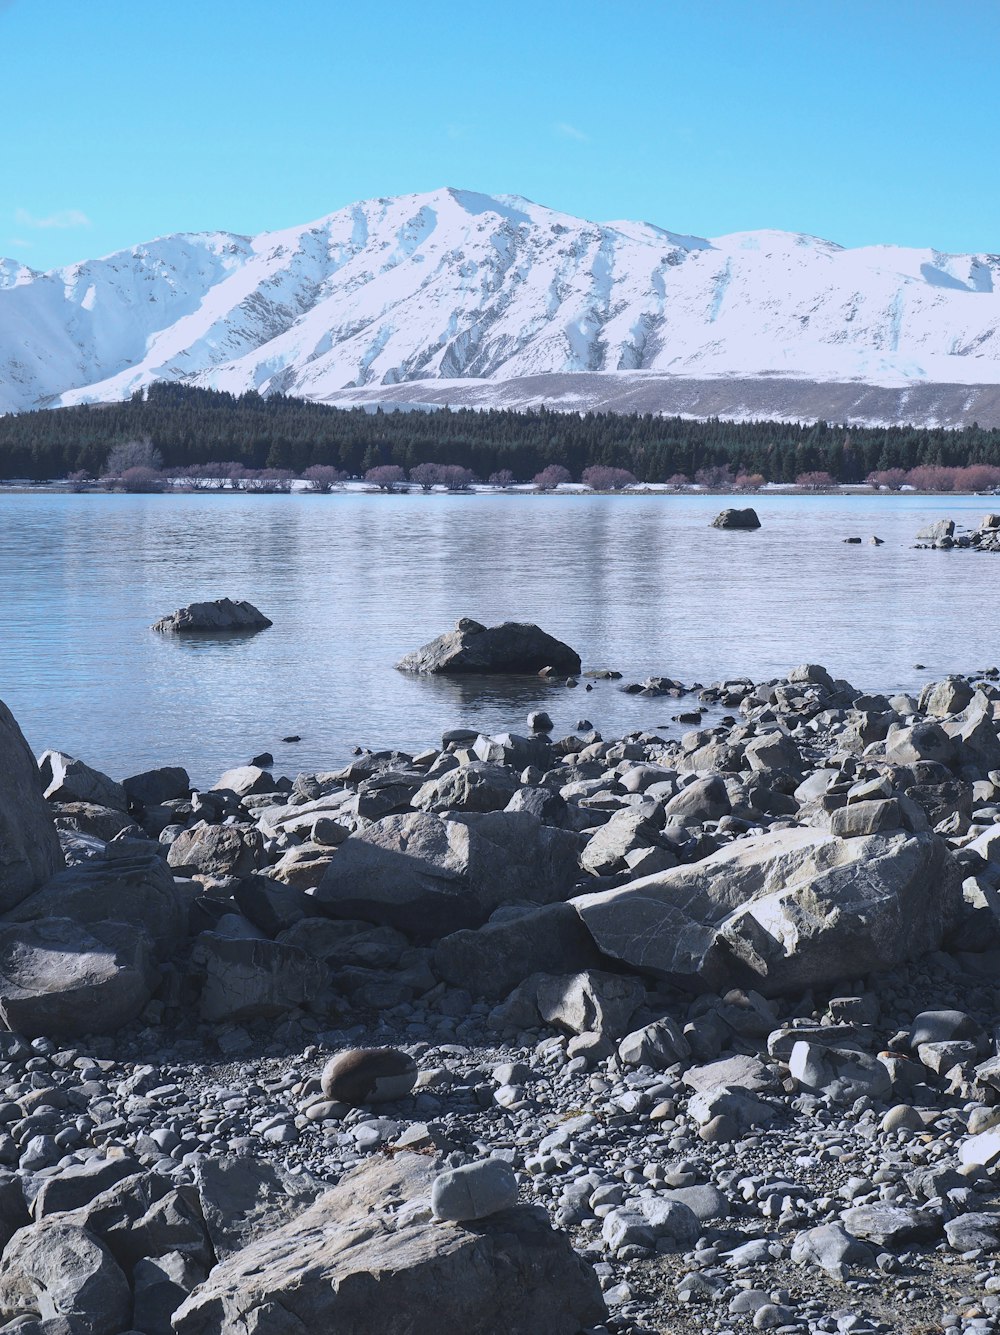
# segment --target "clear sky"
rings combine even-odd
[[[708,235],[764,227],[810,232],[849,245],[890,242],[957,251],[1000,251],[1000,0],[507,0],[366,0],[239,0],[0,0],[0,253],[42,268],[112,251],[172,231],[222,229],[248,233],[306,222],[358,199],[452,186],[518,194],[593,220],[644,219],[676,231]]]

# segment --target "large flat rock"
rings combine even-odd
[[[519,1206],[464,1225],[431,1219],[429,1199],[437,1168],[427,1156],[403,1153],[389,1159],[369,1160],[291,1221],[218,1265],[173,1315],[175,1335],[219,1335],[223,1332],[253,1331],[260,1335],[305,1335],[309,1332],[334,1331],[341,1335],[440,1335],[447,1331],[494,1335],[573,1335],[602,1321],[607,1314],[594,1271],[574,1253],[565,1234],[553,1230],[541,1209]]]
[[[723,990],[734,985],[751,985],[766,995],[789,993],[887,968],[938,947],[958,912],[961,899],[960,875],[942,840],[935,835],[900,832],[848,839],[801,827],[739,840],[703,860],[571,901],[602,952],[642,972],[685,986]]]
[[[546,826],[528,812],[463,813],[449,820],[424,812],[389,816],[373,822],[339,846],[314,893],[318,905],[331,916],[356,919],[393,927],[416,939],[429,939],[466,927],[478,927],[500,906],[517,901],[552,902],[566,897],[578,872],[577,837],[570,832]]]

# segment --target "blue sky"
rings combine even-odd
[[[1000,250],[1000,144],[996,70],[1000,67],[999,0],[546,0],[505,3],[374,0],[358,6],[327,0],[174,0],[156,5],[94,0],[0,0],[0,252],[40,269],[117,249],[172,231],[222,229],[248,233],[304,222],[362,198],[452,186],[513,193],[592,219],[640,218],[679,231],[708,235],[764,227],[810,232],[850,245],[891,242],[957,251]]]

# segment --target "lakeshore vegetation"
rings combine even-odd
[[[167,383],[153,385],[124,402],[42,410],[0,417],[0,477],[48,481],[77,475],[106,476],[111,452],[129,442],[146,441],[170,475],[206,476],[223,464],[237,475],[264,471],[298,477],[322,468],[357,478],[387,468],[400,480],[427,465],[448,471],[457,486],[461,475],[504,483],[546,477],[578,480],[590,469],[604,469],[614,485],[698,481],[711,486],[741,485],[750,490],[766,482],[821,486],[872,482],[895,489],[907,483],[923,490],[981,490],[1000,485],[1000,430],[971,425],[962,429],[926,429],[909,426],[867,427],[763,421],[743,423],[607,413],[573,414],[553,411],[455,410],[388,412],[339,408],[280,395],[234,394]]]

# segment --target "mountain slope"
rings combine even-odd
[[[778,378],[817,384],[993,386],[1000,383],[1000,255],[958,256],[886,246],[850,250],[809,236],[759,230],[706,240],[639,223],[592,224],[513,197],[441,189],[431,194],[365,201],[305,226],[248,238],[225,233],[169,236],[117,254],[43,274],[0,259],[0,411],[120,398],[155,380],[177,380],[236,391],[252,388],[334,401],[405,400],[409,383],[416,401],[468,400],[509,402],[525,377],[582,375],[579,403],[569,391],[566,406],[596,406],[636,378],[652,411],[676,381],[739,380],[746,416],[756,413],[753,384]]]

